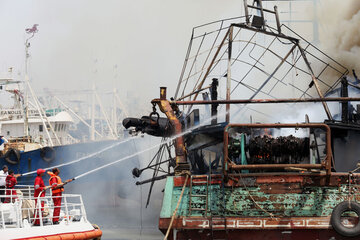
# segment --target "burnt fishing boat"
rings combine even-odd
[[[194,28],[178,85],[174,95],[168,101],[166,88],[160,88],[160,98],[152,100],[153,110],[149,117],[123,119],[123,127],[163,138],[163,143],[147,168],[133,169],[133,176],[138,177],[147,169],[154,169],[153,178],[136,183],[140,185],[150,183],[149,201],[154,182],[166,178],[159,227],[167,239],[338,239],[360,238],[359,172],[359,165],[360,105],[353,106],[359,99],[356,74],[354,84],[348,70],[288,27],[280,24],[276,6],[271,10],[263,8],[261,0],[254,1],[257,5],[250,5],[244,0],[245,16],[213,22]],[[323,117],[324,121],[312,122],[308,115],[302,114],[302,122],[290,121],[298,113],[312,112]],[[167,116],[161,118],[157,108]],[[265,21],[270,15],[274,21]]]

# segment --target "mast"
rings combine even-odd
[[[113,90],[113,117],[112,115],[113,121],[113,129],[115,134],[117,135],[117,119],[116,104],[116,91],[117,91],[115,87]]]
[[[92,90],[92,95],[91,112],[91,121],[90,136],[90,140],[94,141],[95,139],[95,83],[93,83]]]
[[[28,89],[27,85],[26,83],[25,85],[25,90],[24,88],[25,93],[25,97],[24,112],[24,136],[28,137],[29,135],[28,116],[28,104],[29,106],[28,97],[29,99],[28,93]],[[25,81],[27,84],[28,79],[29,79],[28,74],[28,63],[29,55],[28,51],[30,46],[29,40],[34,36],[34,32],[32,35],[32,36],[27,39],[26,38],[25,47]]]
[[[114,131],[108,118],[104,109],[103,105],[99,96],[95,90],[95,96],[98,102],[100,109],[101,112],[106,122],[110,132],[110,134],[112,137],[112,138],[116,139],[117,137],[116,133],[114,133]],[[103,126],[101,123],[102,129],[103,131]]]
[[[33,38],[36,32],[37,34],[38,30],[37,28],[38,24],[35,24],[30,28],[26,28],[25,31],[27,34],[31,34],[30,37],[27,38],[25,42],[25,85],[24,89],[25,93],[24,114],[24,134],[27,138],[29,135],[29,122],[28,120],[29,116],[28,112],[29,100],[28,90],[29,91],[28,87],[29,85],[28,66],[28,60],[30,56],[29,52],[30,44],[29,40]]]
[[[118,66],[116,63],[113,68],[114,72],[113,83],[113,103],[112,116],[113,126],[113,130],[116,136],[118,136],[117,121],[117,109],[116,100],[117,102],[116,95],[117,95],[116,82],[117,73],[116,73]]]
[[[232,43],[233,27],[231,26],[229,30],[229,38],[228,53],[228,57],[227,74],[226,93],[226,100],[228,101],[230,100],[231,90],[231,63],[232,47]],[[227,104],[226,107],[226,122],[230,123],[230,104]]]
[[[26,84],[25,89],[26,87],[25,95],[26,93],[25,102],[25,110],[24,116],[25,114],[24,123],[24,133],[27,138],[29,135],[29,120],[28,107],[30,102],[29,101],[29,90],[32,97],[42,122],[50,143],[50,146],[54,146],[51,136],[48,129],[48,126],[53,133],[59,145],[61,143],[49,120],[48,119],[44,110],[41,108],[40,103],[35,94],[30,84],[28,73],[28,60],[30,56],[29,51],[30,44],[29,40],[34,37],[34,36],[36,32],[37,34],[38,30],[37,28],[38,24],[34,24],[32,28],[29,28],[25,29],[26,33],[31,34],[31,36],[30,37],[26,39],[25,46],[25,82]],[[47,121],[48,125],[45,123],[45,119]]]
[[[87,124],[89,123],[85,121],[87,120],[85,120],[78,114],[72,109],[67,105],[60,99],[57,96],[53,95],[53,96],[55,99],[56,100],[62,105],[63,105],[64,108],[69,111],[73,114],[85,125],[91,130],[91,125]],[[95,136],[95,132],[101,139],[103,137],[99,132],[94,129],[94,134]]]

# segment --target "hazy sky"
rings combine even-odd
[[[126,95],[139,95],[141,100],[147,101],[159,95],[158,87],[164,85],[169,87],[169,91],[173,93],[178,80],[191,32],[193,26],[226,17],[239,16],[242,8],[240,1],[228,0],[224,1],[206,0],[188,1],[160,0],[121,0],[91,1],[87,0],[67,1],[40,0],[36,1],[14,1],[0,0],[0,27],[2,34],[0,41],[0,72],[5,73],[9,67],[14,67],[14,72],[24,72],[24,39],[29,36],[23,30],[35,24],[39,24],[39,31],[31,41],[31,60],[30,74],[34,88],[38,91],[45,87],[53,89],[85,89],[91,87],[91,82],[95,80],[98,89],[112,90],[114,84],[119,90],[124,99]],[[14,74],[14,78],[22,78]]]
[[[159,86],[168,86],[169,97],[173,95],[181,70],[192,29],[195,26],[220,19],[243,15],[243,3],[239,0],[116,0],[79,0],[73,1],[65,0],[61,1],[49,0],[0,0],[0,29],[2,33],[0,40],[0,75],[4,75],[9,67],[14,67],[13,77],[21,81],[24,77],[16,73],[24,73],[24,42],[27,36],[24,30],[35,24],[39,24],[39,31],[31,41],[30,52],[31,56],[30,77],[35,91],[40,92],[43,88],[58,89],[89,89],[95,80],[98,90],[112,90],[114,86],[118,89],[123,100],[136,96],[137,102],[150,107],[149,101],[159,96]],[[292,3],[292,19],[300,15],[302,20],[314,17],[309,9],[313,6],[311,1],[301,2],[297,1]],[[279,2],[280,20],[289,20],[289,2]],[[304,34],[312,33],[311,25],[292,23],[292,27]],[[324,1],[320,1],[318,6],[322,7]]]

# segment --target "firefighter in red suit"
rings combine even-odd
[[[50,176],[49,183],[51,187],[52,191],[52,197],[54,205],[53,218],[53,224],[58,224],[59,222],[59,218],[61,207],[62,192],[64,191],[64,187],[67,183],[72,181],[71,179],[67,180],[63,183],[62,182],[60,177],[59,176],[60,170],[57,168],[52,169],[52,172],[47,172]]]
[[[39,207],[37,201],[40,194],[40,198],[41,197],[45,197],[45,191],[51,186],[45,186],[44,182],[42,178],[45,172],[46,171],[42,169],[38,169],[37,172],[37,177],[35,178],[34,187],[35,209],[34,217],[35,217],[34,225],[37,226],[41,225],[40,224],[39,213]],[[41,201],[41,207],[40,211],[42,215],[43,212],[44,204],[44,201]]]
[[[21,174],[14,175],[14,171],[13,170],[9,170],[8,173],[8,177],[7,175],[5,182],[6,180],[6,195],[10,197],[6,197],[5,202],[6,203],[15,202],[15,201],[17,198],[17,194],[15,189],[14,188],[17,183],[17,177],[21,176],[19,175]]]

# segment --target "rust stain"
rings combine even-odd
[[[260,191],[261,191],[268,194],[276,194],[295,193],[301,193],[303,190],[303,188],[300,183],[290,183],[286,184],[265,184],[260,186]]]

